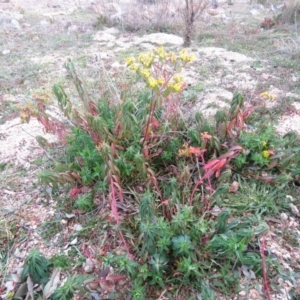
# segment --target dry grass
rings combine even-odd
[[[288,0],[285,4],[285,8],[282,14],[281,18],[282,22],[287,23],[294,23],[296,24],[300,22],[300,0]]]
[[[182,3],[180,1],[166,0],[155,1],[149,0],[129,0],[125,3],[118,0],[112,0],[108,2],[104,0],[98,0],[94,6],[94,9],[98,16],[99,21],[105,23],[110,23],[113,25],[117,25],[123,29],[135,31],[141,30],[143,31],[147,30],[156,31],[168,31],[172,29],[177,28],[183,23],[182,16]]]

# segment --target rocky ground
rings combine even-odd
[[[38,183],[37,174],[41,165],[51,161],[52,157],[37,141],[36,136],[43,136],[51,143],[55,143],[57,138],[45,132],[41,124],[34,120],[27,124],[21,124],[17,109],[32,99],[34,93],[42,91],[51,91],[52,84],[58,81],[64,82],[66,75],[63,65],[68,58],[72,58],[87,78],[88,85],[95,90],[99,87],[97,80],[111,82],[111,88],[118,86],[115,74],[124,74],[124,57],[142,51],[154,49],[158,44],[174,49],[180,49],[183,41],[181,37],[172,33],[150,33],[146,31],[133,32],[127,31],[122,27],[96,26],[104,6],[98,2],[74,0],[63,1],[29,0],[1,0],[0,5],[0,137],[0,214],[1,238],[14,241],[8,251],[8,260],[0,260],[0,275],[10,273],[22,266],[25,257],[31,249],[39,249],[49,257],[62,251],[70,243],[69,236],[76,237],[76,227],[66,227],[49,242],[42,238],[40,226],[55,216],[55,202],[51,197],[51,193]],[[249,104],[264,103],[268,110],[281,105],[283,109],[277,128],[278,134],[283,134],[291,130],[300,131],[300,112],[299,69],[284,67],[267,59],[261,52],[296,51],[299,47],[299,38],[291,41],[287,38],[276,35],[276,31],[263,31],[259,25],[266,18],[280,12],[282,3],[265,4],[249,3],[243,0],[235,0],[231,6],[229,2],[219,1],[218,6],[209,8],[202,17],[197,26],[198,36],[202,36],[203,40],[195,40],[190,50],[195,54],[196,59],[184,73],[190,88],[185,92],[195,95],[196,99],[188,114],[200,110],[208,116],[214,113],[218,107],[228,107],[235,90],[247,91]],[[271,299],[289,299],[288,292],[291,287],[299,284],[299,278],[292,276],[293,272],[300,267],[300,233],[299,212],[293,208],[289,216],[285,214],[270,222],[270,233],[267,240],[267,247],[280,261],[290,275],[278,282],[278,294],[274,293]],[[236,27],[245,26],[246,42],[251,43],[251,35],[261,34],[263,40],[272,32],[275,38],[265,44],[271,48],[261,49],[246,54],[237,46],[235,50],[232,43],[225,44],[216,42],[214,46],[206,44],[209,38],[216,39],[217,35],[209,36],[209,25],[212,32],[218,31],[215,24],[227,30],[226,34],[234,36]],[[257,282],[250,290],[243,291],[234,299],[264,299],[261,282]],[[122,11],[130,4],[118,3],[104,8],[109,17],[119,18],[122,26]],[[281,238],[277,234],[284,231],[293,231],[298,246],[291,247]],[[260,95],[265,91],[274,96],[271,100]],[[147,9],[144,16],[151,19],[152,11]],[[179,13],[175,6],[170,10],[170,15]],[[64,240],[61,244],[57,242],[60,237]],[[116,98],[121,91],[116,89]],[[249,33],[245,25],[249,24]],[[62,224],[67,221],[62,218]],[[2,278],[2,285],[6,281]],[[6,247],[0,243],[0,247]]]

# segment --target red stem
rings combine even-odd
[[[262,271],[263,273],[264,289],[268,300],[271,300],[269,284],[268,283],[267,273],[267,269],[265,261],[265,253],[264,255],[265,247],[265,236],[262,236],[261,245],[260,249],[262,261]]]

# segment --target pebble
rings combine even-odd
[[[2,53],[4,55],[6,55],[10,53],[10,50],[3,50]]]
[[[282,213],[281,212],[280,217],[282,221],[287,221],[288,219],[288,215],[286,213]]]
[[[299,211],[297,207],[293,204],[292,203],[288,206],[290,207],[293,214],[297,216],[299,216]]]

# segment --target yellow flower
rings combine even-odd
[[[189,62],[193,61],[195,58],[194,54],[189,55],[186,49],[182,49],[179,53],[179,57],[182,61],[186,63]]]
[[[184,80],[182,76],[175,74],[177,75],[174,75],[173,79],[175,83],[182,83]]]
[[[183,148],[178,150],[178,157],[186,156],[190,156],[188,143],[184,143],[183,146]]]
[[[270,156],[270,154],[268,150],[264,150],[262,153],[262,156],[265,158],[269,158]]]
[[[266,148],[267,144],[267,142],[265,141],[262,142],[263,148]]]
[[[174,52],[170,52],[169,51],[168,56],[171,62],[173,62],[177,60],[177,57],[175,53]]]
[[[134,63],[130,65],[129,68],[131,70],[137,71],[139,69],[139,65],[135,63]]]
[[[159,77],[158,79],[157,77],[157,82],[159,86],[161,86],[165,83],[165,79],[163,77]]]
[[[193,54],[189,55],[188,54],[186,61],[187,62],[191,62],[195,60],[195,55]]]
[[[152,67],[151,66],[154,59],[154,54],[150,52],[146,52],[148,53],[141,53],[138,59],[139,62],[146,68]]]
[[[262,93],[261,92],[260,96],[265,99],[267,100],[274,101],[272,100],[276,99],[276,95],[271,94],[267,91],[266,91]]]
[[[24,123],[24,122],[28,123],[30,118],[30,115],[25,112],[21,112],[20,114],[21,122]]]
[[[167,57],[168,54],[165,50],[163,46],[161,46],[156,49],[156,53],[157,53],[160,59],[165,59],[163,58]]]
[[[126,61],[125,59],[127,66],[133,65],[132,64],[137,60],[133,57],[127,57],[129,58],[126,58]]]
[[[151,74],[149,69],[142,69],[140,72],[140,73],[144,78],[148,79],[149,78]]]
[[[181,60],[185,61],[188,55],[187,50],[186,49],[182,49],[179,53],[179,56]]]
[[[182,87],[182,84],[180,83],[171,83],[167,86],[175,92],[180,92]]]
[[[148,80],[148,84],[150,88],[154,88],[158,86],[158,82],[155,78],[151,77],[149,77]]]

